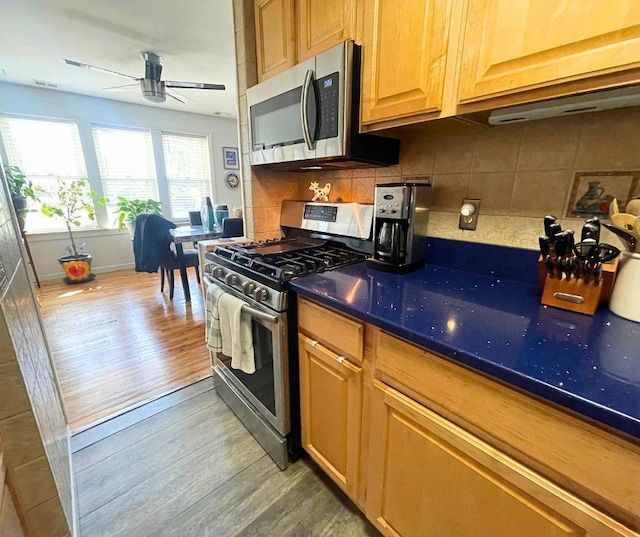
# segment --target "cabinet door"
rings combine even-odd
[[[296,64],[294,40],[294,0],[255,0],[255,23],[258,78],[260,82]]]
[[[299,335],[301,415],[302,435],[303,447],[325,472],[351,497],[355,498],[357,491],[357,479],[360,454],[360,445],[362,406],[362,369],[354,365],[305,336]]]
[[[302,61],[318,54],[347,39],[355,37],[355,0],[298,0],[298,31],[297,35],[298,49],[298,61]]]
[[[455,537],[538,537],[583,536],[587,533],[534,498],[532,494],[538,492],[545,498],[552,499],[554,486],[465,431],[378,381],[374,381],[370,455],[367,501],[367,515],[385,535],[432,537],[442,536]]]
[[[442,108],[445,67],[448,49],[449,23],[452,0],[366,0],[364,16],[363,74],[362,83],[362,123],[367,124],[422,113],[439,112]]]
[[[640,2],[617,0],[599,0],[552,2],[545,0],[469,0],[460,78],[459,103],[466,103],[501,96],[506,104],[514,104],[538,98],[550,98],[574,92],[600,88],[640,80]]]

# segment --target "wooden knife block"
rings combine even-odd
[[[619,258],[602,266],[602,277],[598,286],[594,286],[592,282],[584,284],[582,280],[572,279],[567,281],[564,275],[562,279],[552,278],[548,275],[545,260],[540,256],[538,262],[540,284],[543,289],[541,303],[550,306],[589,315],[593,315],[599,306],[608,302],[612,293],[619,261]],[[577,297],[580,302],[573,302],[558,297],[564,296]]]

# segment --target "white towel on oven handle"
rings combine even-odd
[[[253,374],[256,370],[252,332],[252,324],[250,315],[242,312],[244,301],[228,293],[223,293],[218,300],[220,327],[222,342],[222,353],[232,358],[231,367],[242,371],[247,374]]]
[[[219,300],[224,291],[218,286],[209,282],[207,288],[205,308],[205,327],[206,325],[205,339],[208,348],[213,352],[222,352],[222,340],[220,327]]]

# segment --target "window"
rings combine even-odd
[[[163,148],[170,201],[171,217],[175,219],[188,218],[188,211],[200,210],[202,197],[211,196],[211,169],[208,145],[208,140],[206,136],[192,136],[162,133]]]
[[[109,201],[107,205],[109,223],[113,225],[115,218],[115,206],[119,196],[129,199],[150,199],[159,200],[151,136],[150,131],[94,126],[92,130],[104,195]]]
[[[87,176],[77,125],[72,122],[0,117],[0,129],[9,164],[19,166],[28,179],[46,192],[38,195],[43,202],[53,202],[52,195],[45,193],[55,191],[57,179],[72,180]],[[48,217],[40,213],[40,204],[29,200],[29,213],[26,219],[26,228],[29,232],[64,228],[62,221]],[[96,224],[84,216],[81,221],[83,225],[92,226]]]

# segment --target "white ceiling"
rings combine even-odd
[[[204,114],[225,113],[224,117],[237,117],[237,101],[232,0],[0,0],[2,24],[0,31],[0,81],[36,86],[34,79],[59,84],[59,90],[148,105]],[[139,56],[140,51],[150,51],[164,57],[162,79],[225,84],[227,89],[223,91],[185,89],[179,91],[194,101],[185,105],[168,98],[164,104],[154,105],[142,100],[139,88],[109,93],[102,88],[130,83],[127,79],[94,71],[67,66],[59,61],[62,57],[139,77],[144,76],[144,63]]]

